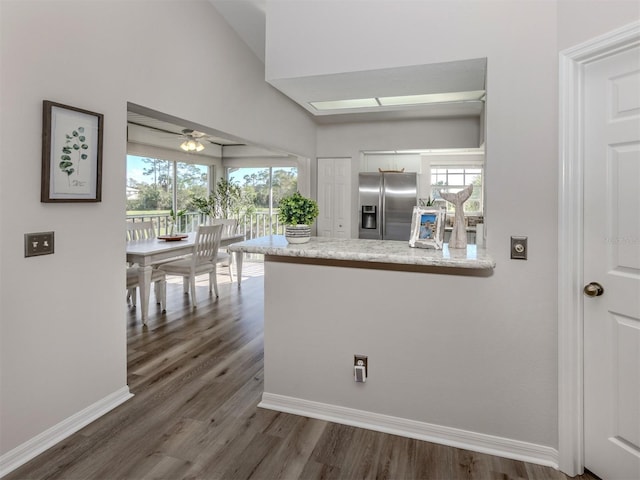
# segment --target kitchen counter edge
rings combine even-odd
[[[270,235],[232,244],[227,247],[230,252],[252,253],[277,256],[374,263],[442,267],[450,267],[483,270],[495,268],[495,262],[485,249],[478,248],[474,245],[467,245],[467,249],[449,249],[446,243],[442,250],[415,248],[410,248],[407,241],[347,239],[324,237],[311,237],[308,243],[296,244],[288,243],[283,235]]]

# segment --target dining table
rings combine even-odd
[[[190,254],[193,250],[196,236],[195,231],[178,237],[161,237],[130,241],[126,243],[126,261],[131,265],[135,265],[138,270],[142,323],[146,324],[148,317],[151,277],[152,269],[158,264]],[[222,247],[244,240],[245,234],[239,234],[225,235],[221,238],[220,245]]]

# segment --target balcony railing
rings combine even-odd
[[[246,240],[254,238],[274,234],[284,234],[284,225],[280,224],[276,213],[270,214],[266,212],[260,212],[250,215],[246,215],[239,219],[238,232],[244,234]],[[157,234],[162,235],[168,234],[171,223],[171,218],[167,213],[155,214],[127,215],[126,222],[134,222],[151,221]],[[178,218],[177,231],[187,233],[196,231],[198,225],[207,223],[208,217],[199,213],[187,213]]]

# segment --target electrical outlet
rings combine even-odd
[[[368,357],[364,355],[356,355],[358,354],[354,355],[354,367],[364,367],[364,371],[365,377],[368,377]]]
[[[54,232],[39,232],[37,233],[28,233],[24,234],[25,244],[25,257],[29,257],[52,254],[54,253]]]
[[[524,236],[511,236],[511,259],[518,259],[527,260],[528,250],[528,238]]]

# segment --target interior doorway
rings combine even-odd
[[[585,389],[585,374],[589,377],[592,363],[585,364],[585,343],[591,334],[585,330],[585,320],[593,305],[585,302],[583,290],[586,282],[592,282],[590,269],[592,250],[585,238],[589,224],[583,220],[588,206],[585,197],[591,186],[584,183],[590,181],[593,165],[586,163],[587,141],[591,139],[589,122],[594,115],[588,95],[583,94],[590,83],[589,66],[603,61],[640,46],[640,21],[561,52],[560,76],[560,142],[561,148],[559,226],[559,386],[559,466],[562,471],[571,476],[581,473],[597,459],[588,457],[588,451],[585,447],[585,426],[589,425],[585,418],[585,395],[589,395],[589,389]],[[604,152],[606,192],[602,195],[613,217],[602,219],[601,238],[610,240],[602,253],[614,271],[612,248],[612,237],[622,234],[612,208],[614,200],[624,199],[625,208],[640,209],[635,203],[637,192],[629,195],[613,188],[613,179],[621,174],[613,170],[621,157],[616,157],[616,147],[624,144],[630,160],[622,169],[631,169],[626,176],[631,177],[637,166],[639,140],[601,141]],[[608,421],[606,442],[621,441],[624,450],[632,455],[628,468],[640,470],[639,431],[624,432]],[[632,348],[625,353],[616,345],[618,358],[622,360],[626,368],[634,363],[633,355],[635,342],[640,342],[640,328],[634,324],[630,328]],[[637,120],[640,114],[639,98],[632,90],[630,97],[623,100],[616,96],[619,107],[622,102],[629,118]],[[628,408],[623,413],[624,418],[637,413],[633,395],[638,395],[638,387],[631,385],[629,407],[618,403],[614,408]],[[640,270],[632,256],[621,258],[628,277],[638,277]],[[608,78],[607,92],[613,99],[616,95],[614,83],[628,74],[611,73]],[[616,119],[610,101],[606,108],[598,114],[609,122]],[[622,398],[619,381],[615,388],[609,388],[607,395],[611,398]],[[604,353],[600,359],[609,364],[605,368],[610,373],[614,363],[611,355]],[[612,341],[620,336],[616,334],[600,340],[609,342],[609,347],[614,348]],[[619,473],[599,472],[606,477],[619,475]],[[613,295],[620,287],[611,282]],[[624,179],[623,189],[632,189]],[[630,64],[631,74],[635,68]]]

